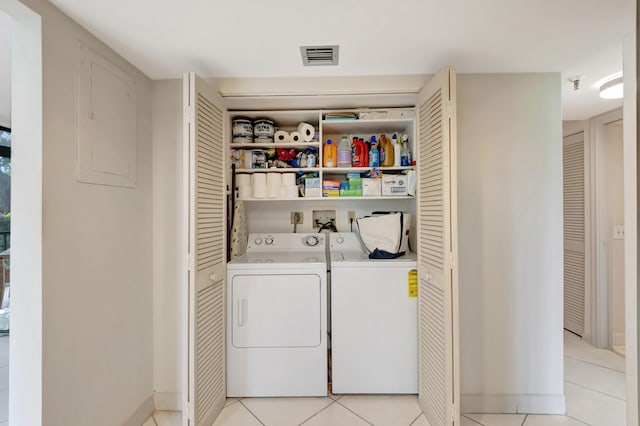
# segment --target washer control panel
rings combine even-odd
[[[327,239],[326,234],[316,233],[261,233],[259,234],[250,234],[248,240],[247,251],[313,251],[324,250]]]

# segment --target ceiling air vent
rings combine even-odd
[[[330,46],[301,46],[300,49],[304,66],[338,65],[338,61],[339,45],[332,45]]]

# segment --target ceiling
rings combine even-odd
[[[195,71],[205,77],[273,77],[386,75],[435,73],[444,65],[453,65],[458,73],[515,72],[558,72],[562,73],[563,119],[585,119],[620,106],[622,101],[601,101],[593,84],[605,76],[622,70],[622,39],[635,30],[635,0],[394,0],[326,0],[314,3],[300,0],[236,1],[192,0],[184,2],[173,0],[50,0],[152,79],[180,78],[183,71]],[[299,45],[336,44],[340,45],[340,64],[335,67],[302,67]],[[583,88],[575,93],[567,78],[576,74],[584,75]]]

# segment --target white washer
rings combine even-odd
[[[227,396],[232,397],[288,396],[327,396],[327,266],[325,253],[326,243],[324,234],[273,234],[250,234],[246,254],[227,263]]]
[[[414,394],[418,392],[417,307],[417,298],[409,296],[408,277],[410,271],[416,269],[416,257],[414,252],[393,260],[371,260],[363,248],[356,233],[331,233],[330,239],[331,289],[331,316],[332,392],[338,394],[349,393],[372,394]]]

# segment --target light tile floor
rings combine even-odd
[[[481,414],[465,413],[461,419],[461,426],[584,426],[623,426],[625,422],[625,391],[624,358],[612,351],[596,349],[570,333],[565,333],[565,391],[567,416],[512,414]],[[318,398],[230,398],[213,426],[357,426],[361,425],[400,426],[429,426],[426,418],[422,415],[415,396],[397,396],[331,395]],[[156,412],[142,426],[181,426],[181,414],[178,412]]]

